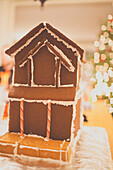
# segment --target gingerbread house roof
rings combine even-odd
[[[83,57],[84,50],[78,46],[78,45],[68,38],[63,34],[49,24],[47,23],[42,23],[40,24],[33,29],[26,35],[16,43],[7,50],[6,49],[6,54],[10,55],[11,56],[15,56],[20,52],[24,52],[24,56],[32,50],[38,43],[42,41],[41,37],[38,35],[40,35],[45,32],[47,33],[44,38],[48,40],[48,35],[51,36],[51,37],[59,42],[63,42],[61,43],[66,47],[64,48],[71,49],[76,56],[80,55],[82,61]],[[31,48],[27,48],[30,44],[31,46]],[[37,37],[39,37],[38,41],[37,39],[36,41]],[[20,60],[22,59],[21,57]]]

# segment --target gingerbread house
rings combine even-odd
[[[13,85],[9,93],[10,104],[9,109],[9,132],[4,136],[0,140],[0,152],[4,152],[2,142],[15,144],[14,138],[9,135],[18,135],[16,142],[18,146],[15,146],[12,150],[17,147],[17,151],[16,154],[40,157],[46,157],[60,160],[69,161],[71,153],[71,147],[74,140],[76,139],[78,131],[79,131],[81,122],[81,94],[80,85],[81,63],[83,59],[83,50],[76,44],[56,29],[47,23],[41,23],[5,52],[9,55],[14,58],[15,62],[13,80]],[[38,148],[37,154],[33,152],[33,147]],[[32,144],[33,140],[39,141],[38,144]],[[49,156],[52,154],[48,153],[48,149],[55,156]],[[13,140],[9,142],[8,135]],[[27,153],[31,145],[31,152]],[[22,117],[19,115],[22,111]],[[55,150],[57,150],[57,154],[55,154]],[[66,154],[63,157],[63,152]],[[27,140],[32,142],[26,142]],[[28,148],[27,152],[25,148]],[[11,150],[10,152],[14,154]],[[67,157],[66,153],[69,155]],[[48,139],[47,141],[44,139]]]

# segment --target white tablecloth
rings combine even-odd
[[[3,170],[27,170],[46,170],[58,169],[67,170],[74,170],[78,169],[83,170],[105,170],[112,169],[112,165],[111,154],[108,139],[108,137],[105,129],[104,128],[96,127],[87,127],[83,126],[83,129],[82,127],[80,138],[76,146],[76,151],[71,164],[62,164],[48,159],[44,160],[40,159],[36,160],[32,160],[27,158],[25,159],[16,158],[12,157],[8,157],[0,156],[0,169]],[[7,120],[3,120],[5,121],[0,122],[0,135],[4,134],[7,130],[8,126],[7,125]]]

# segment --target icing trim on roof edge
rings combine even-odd
[[[78,45],[68,38],[63,34],[49,24],[48,23],[44,24],[46,23],[42,23],[40,24],[36,27],[33,29],[16,43],[7,50],[5,51],[6,53],[7,54],[11,56],[11,54],[13,54],[12,56],[16,55],[15,52],[20,51],[18,50],[22,49],[23,45],[24,47],[27,42],[28,45],[28,42],[32,41],[35,37],[45,29],[51,33],[55,38],[57,37],[58,42],[59,40],[63,42],[67,47],[67,48],[71,48],[73,52],[74,51],[78,51],[81,56],[81,60],[83,57],[84,50],[79,47]],[[22,46],[22,44],[23,40],[24,42]],[[57,32],[57,34],[54,33]],[[58,35],[59,33],[60,37]],[[30,35],[31,33],[31,37]]]

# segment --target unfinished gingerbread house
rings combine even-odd
[[[44,158],[49,158],[66,161],[70,161],[71,152],[71,148],[74,141],[80,128],[81,116],[81,91],[79,85],[80,79],[81,65],[81,61],[83,58],[83,51],[80,47],[57,30],[47,23],[41,23],[15,44],[5,52],[9,55],[14,58],[15,62],[14,71],[13,81],[13,85],[9,93],[10,104],[9,109],[9,132],[0,138],[0,152],[4,153],[22,155],[32,156]]]

